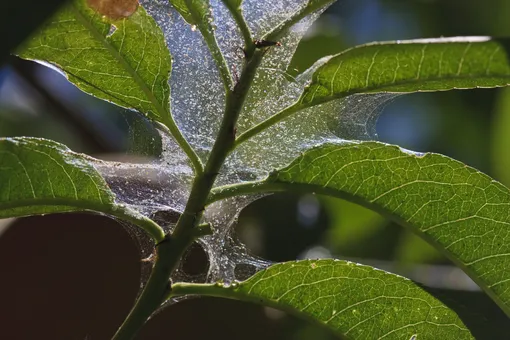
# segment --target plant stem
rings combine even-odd
[[[160,126],[164,127],[174,138],[177,143],[185,153],[188,157],[194,169],[196,175],[203,173],[203,166],[202,162],[199,157],[195,151],[187,141],[177,126],[173,118],[169,117],[169,118],[164,120]]]
[[[240,7],[235,7],[231,1],[227,0],[222,0],[223,3],[227,8],[230,12],[242,34],[245,46],[245,50],[248,50],[253,43],[253,39],[250,30],[246,21],[245,20]]]
[[[153,239],[156,244],[163,241],[165,237],[164,231],[157,223],[141,214],[131,209],[124,207],[120,208],[116,207],[115,209],[111,209],[107,213],[112,216],[124,221],[131,223],[140,228],[144,231]]]
[[[252,56],[246,63],[239,81],[232,91],[227,91],[227,100],[225,112],[218,135],[203,172],[196,175],[186,207],[179,220],[172,234],[166,236],[164,241],[157,246],[157,255],[151,275],[147,284],[124,323],[122,325],[113,339],[118,340],[131,339],[155,310],[159,307],[169,293],[169,278],[187,247],[198,237],[203,234],[204,227],[200,228],[199,224],[206,204],[207,198],[223,163],[234,145],[235,139],[235,126],[248,92],[264,54],[263,51],[255,51]]]
[[[242,143],[282,120],[286,118],[292,114],[304,108],[298,103],[292,105],[265,120],[258,124],[252,127],[243,133],[236,139],[235,144],[235,148]]]
[[[147,284],[127,318],[113,338],[115,340],[123,340],[132,339],[150,316],[171,293],[170,275],[177,266],[184,252],[195,239],[203,234],[205,226],[201,228],[199,224],[208,201],[211,190],[223,164],[226,158],[235,147],[236,135],[236,124],[243,107],[246,98],[265,53],[265,49],[256,49],[254,43],[250,41],[249,45],[245,50],[245,64],[239,80],[232,89],[226,87],[226,104],[225,111],[219,131],[203,172],[197,172],[191,190],[187,204],[172,234],[166,235],[165,240],[157,245],[157,255],[151,275]],[[266,38],[277,38],[295,23],[308,14],[313,6],[308,5],[298,12],[291,18],[267,34]],[[218,66],[220,70],[225,64],[221,61]],[[321,0],[316,3],[329,2],[334,0]],[[220,61],[215,58],[216,62]]]
[[[235,135],[236,123],[251,85],[257,69],[262,59],[263,55],[263,51],[256,51],[251,59],[247,61],[242,73],[240,80],[235,86],[233,91],[228,91],[225,113],[219,132],[202,175],[196,177],[193,185],[191,191],[187,205],[176,226],[175,233],[179,232],[183,229],[194,228],[201,218],[206,204],[207,198],[223,163],[235,144]]]
[[[203,166],[202,162],[191,145],[188,142],[182,134],[176,124],[172,117],[171,119],[165,120],[165,125],[169,130],[172,136],[173,136],[177,143],[189,158],[196,174],[203,173]]]
[[[255,181],[251,182],[248,182],[230,185],[227,185],[214,188],[211,192],[205,205],[209,205],[217,201],[236,196],[267,191],[273,191],[267,187],[271,186],[266,181]],[[272,190],[276,192],[276,189]]]
[[[185,248],[193,241],[188,237],[179,237],[167,236],[163,242],[159,243],[156,247],[156,260],[149,279],[142,293],[137,300],[133,308],[113,338],[113,340],[125,340],[132,339],[138,331],[157,308],[161,305],[171,288],[169,278],[176,264],[167,260],[173,258],[180,258],[181,255],[180,250]]]
[[[192,17],[207,45],[215,62],[225,89],[228,93],[234,86],[233,79],[226,61],[216,39],[212,25],[212,18],[208,16],[204,17],[204,13],[196,8],[192,0],[186,0],[187,9]],[[210,11],[210,8],[206,9]]]
[[[203,27],[203,25],[199,25],[200,30],[212,55],[218,69],[225,89],[227,91],[231,90],[234,86],[231,74],[227,63],[219,47],[214,35],[207,31],[208,28]]]

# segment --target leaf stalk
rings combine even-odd
[[[265,49],[256,49],[250,37],[249,47],[245,49],[246,59],[239,81],[231,88],[226,87],[226,104],[223,119],[216,139],[203,171],[196,174],[187,204],[172,234],[165,237],[165,241],[157,245],[157,255],[151,275],[147,284],[127,318],[113,339],[118,340],[131,339],[139,330],[154,311],[163,303],[165,298],[172,295],[169,289],[169,277],[176,267],[185,251],[201,233],[198,229],[213,186],[222,166],[230,152],[236,147],[236,124],[257,71],[265,54]],[[275,28],[263,38],[267,40],[279,37],[294,24],[310,13],[313,6],[308,5],[298,12],[291,18]],[[220,72],[226,63],[220,62],[219,66]],[[244,40],[247,44],[247,33]],[[220,61],[215,58],[216,63]]]

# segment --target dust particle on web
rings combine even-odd
[[[97,12],[102,15],[110,19],[114,20],[118,20],[126,18],[132,15],[137,9],[139,5],[138,0],[87,0],[88,5]]]

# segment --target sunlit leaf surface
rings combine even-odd
[[[169,117],[170,108],[169,99],[170,90],[168,82],[171,68],[171,59],[161,30],[155,22],[136,1],[122,1],[110,2],[74,0],[47,22],[18,52],[21,57],[49,62],[64,71],[71,82],[86,92],[124,107],[131,108],[147,115],[153,119],[165,122]]]
[[[275,172],[261,186],[267,190],[297,189],[341,197],[361,204],[380,212],[416,232],[443,252],[464,270],[509,314],[510,308],[510,273],[507,269],[510,265],[510,190],[484,174],[462,163],[438,154],[416,154],[391,145],[375,142],[328,144],[314,148],[305,153],[285,169]]]
[[[178,284],[173,287],[176,295],[192,293],[224,297],[263,304],[285,310],[331,328],[334,332],[350,339],[472,339],[471,335],[457,315],[438,300],[409,280],[402,277],[369,267],[343,261],[327,260],[305,260],[274,265],[256,274],[246,281],[225,287],[220,284],[214,285],[194,285]]]
[[[94,209],[101,211],[110,211],[114,205],[114,196],[102,178],[83,156],[72,152],[66,147],[58,143],[42,139],[32,138],[13,138],[11,139],[0,139],[0,168],[2,181],[0,181],[0,218],[34,214],[52,213],[77,210]]]
[[[456,38],[426,39],[367,44],[352,48],[332,57],[314,72],[312,83],[304,92],[300,100],[300,105],[309,106],[315,105],[356,93],[393,92],[402,93],[408,92],[429,91],[504,86],[510,84],[510,64],[508,56],[508,39],[493,39],[486,37],[461,37]]]

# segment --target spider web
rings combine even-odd
[[[227,158],[215,184],[219,186],[264,178],[274,169],[285,165],[311,146],[330,141],[340,142],[347,139],[375,139],[375,121],[384,104],[396,97],[392,93],[353,96],[304,110],[280,122],[244,143]],[[199,31],[185,22],[166,0],[140,0],[141,4],[161,27],[173,59],[173,67],[170,81],[172,115],[187,140],[205,162],[218,132],[225,104],[224,88],[213,59]],[[193,172],[185,156],[171,137],[163,131],[158,131],[163,145],[162,152],[149,162],[134,164],[111,162],[98,162],[96,166],[120,201],[158,222],[167,232],[172,230],[187,201],[193,177]],[[294,78],[287,74],[287,68],[301,38],[321,12],[316,12],[298,22],[281,40],[282,47],[269,48],[258,71],[239,119],[238,132],[239,134],[297,101],[305,86],[310,82],[313,71],[328,58],[320,60],[307,71]],[[262,196],[253,195],[220,201],[208,207],[203,220],[212,224],[215,233],[197,240],[208,256],[209,267],[205,276],[192,277],[178,269],[171,278],[175,281],[200,282],[222,282],[226,284],[243,279],[268,266],[270,262],[252,256],[237,239],[234,232],[240,211],[247,205]],[[308,3],[308,0],[243,0],[243,12],[255,39],[260,37]],[[211,0],[211,4],[217,40],[233,75],[242,69],[243,57],[242,53],[243,39],[234,21],[220,0]],[[149,257],[154,245],[144,235],[128,227],[139,242],[142,256]],[[147,278],[149,266],[145,264],[142,286]]]

